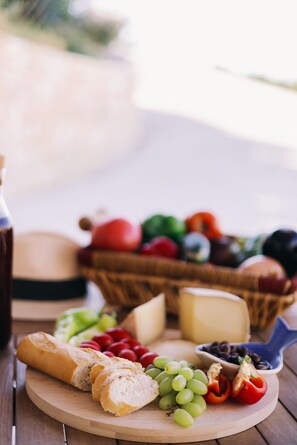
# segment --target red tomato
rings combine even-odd
[[[99,249],[126,251],[134,251],[139,247],[142,237],[142,232],[141,225],[133,223],[123,218],[114,218],[116,219],[107,220],[92,227],[92,238],[91,243],[92,247]]]
[[[148,352],[144,354],[143,354],[140,359],[139,362],[140,360],[141,365],[145,368],[152,363],[155,358],[159,355],[153,352]]]
[[[105,333],[109,334],[112,338],[113,338],[114,342],[123,341],[125,341],[131,338],[130,334],[125,330],[121,328],[117,327],[113,328],[111,328],[107,329]]]
[[[78,346],[81,348],[89,348],[94,350],[101,351],[101,348],[99,344],[91,340],[85,340]]]
[[[108,348],[108,346],[109,346],[114,343],[114,340],[112,336],[106,333],[102,333],[104,334],[97,334],[91,339],[95,342],[101,346],[101,350],[104,350]]]
[[[140,345],[141,346],[135,346],[133,349],[133,350],[136,354],[138,358],[139,360],[141,356],[150,351],[149,350],[149,349],[144,346]]]
[[[114,357],[115,355],[113,352],[109,351],[105,351],[102,353],[109,357]]]
[[[115,342],[107,348],[107,351],[112,351],[110,352],[114,353],[117,357],[119,353],[122,349],[130,349],[130,345],[124,342]]]
[[[133,338],[129,339],[124,341],[129,344],[132,350],[135,350],[133,349],[137,346],[141,346],[141,343],[137,340]]]
[[[137,360],[137,356],[136,356],[135,352],[130,349],[123,349],[119,352],[118,357],[124,358],[133,362],[135,362]]]

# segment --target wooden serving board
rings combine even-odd
[[[278,398],[279,383],[277,377],[273,375],[267,378],[268,390],[263,399],[254,405],[241,405],[232,400],[226,402],[222,405],[208,405],[206,412],[201,417],[194,419],[193,427],[187,428],[180,427],[163,411],[159,410],[157,401],[153,402],[140,410],[123,417],[116,417],[111,414],[104,412],[100,405],[92,400],[90,393],[83,392],[33,369],[28,368],[26,375],[26,389],[29,397],[36,406],[51,417],[74,428],[90,433],[111,438],[132,441],[151,443],[182,443],[202,441],[224,437],[241,432],[257,424],[266,418],[274,411]]]

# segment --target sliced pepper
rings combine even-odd
[[[199,232],[206,236],[209,239],[220,238],[223,234],[219,226],[218,218],[213,214],[209,212],[197,212],[186,219],[187,232]]]
[[[90,308],[86,307],[76,308],[70,309],[62,313],[58,318],[55,325],[54,333],[53,335],[61,341],[68,342],[71,337],[93,325],[99,321],[99,315],[95,311]]]
[[[207,403],[214,404],[220,404],[224,402],[228,399],[231,394],[231,390],[232,386],[231,381],[228,377],[221,372],[222,366],[218,363],[213,363],[210,367],[207,372],[208,381],[209,381],[207,394],[204,397]]]
[[[243,360],[233,380],[232,387],[232,397],[241,403],[246,404],[253,404],[258,402],[265,394],[267,390],[267,383],[257,372],[251,361],[250,357],[246,356]]]

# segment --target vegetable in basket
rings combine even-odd
[[[144,243],[139,252],[142,255],[171,258],[173,259],[177,259],[179,255],[179,247],[174,241],[169,238],[164,236],[159,236],[161,237],[156,237],[151,240],[147,243]]]
[[[212,239],[221,237],[224,234],[220,228],[219,223],[217,217],[213,213],[209,212],[197,212],[192,215],[186,218],[187,232],[198,232],[204,234],[208,239]]]
[[[173,216],[168,216],[160,214],[156,214],[146,219],[142,224],[143,238],[144,242],[148,241],[155,237],[164,236],[171,238],[174,242],[180,243],[182,239],[186,232],[186,228],[185,223],[181,220]]]
[[[116,251],[127,251],[127,252],[136,250],[140,245],[142,237],[142,233],[141,226],[124,218],[114,218],[112,219],[105,220],[92,226],[92,239],[91,244],[93,248]]]

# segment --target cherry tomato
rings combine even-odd
[[[114,343],[114,339],[109,334],[105,333],[101,334],[97,334],[91,339],[95,342],[101,346],[101,350],[105,350],[106,349],[113,343]]]
[[[134,251],[139,247],[142,237],[142,230],[140,224],[135,224],[123,218],[114,218],[95,225],[92,229],[92,239],[91,243],[92,247],[99,249],[126,251]]]
[[[141,346],[135,346],[133,349],[133,350],[136,354],[138,358],[139,360],[141,356],[150,351],[149,350],[149,349],[144,346],[140,345]]]
[[[113,352],[109,351],[104,351],[103,354],[109,357],[114,357],[115,355]]]
[[[141,365],[145,368],[152,363],[155,358],[159,355],[153,352],[147,352],[141,356],[139,362],[140,360]]]
[[[133,362],[137,361],[137,357],[134,351],[130,349],[123,349],[119,352],[118,357],[124,358]]]
[[[129,339],[124,341],[129,344],[132,350],[135,350],[133,349],[137,346],[141,346],[141,343],[137,340],[133,338]]]
[[[119,353],[122,349],[130,349],[130,345],[124,342],[116,342],[112,344],[107,348],[107,351],[112,351],[110,352],[114,353],[117,357]]]
[[[110,328],[106,330],[106,333],[110,335],[113,338],[114,342],[124,341],[130,339],[131,337],[129,333],[125,330],[121,328],[117,327],[113,328]]]
[[[101,351],[101,348],[99,344],[91,340],[86,340],[80,344],[79,347],[84,348],[89,348],[94,350]]]

